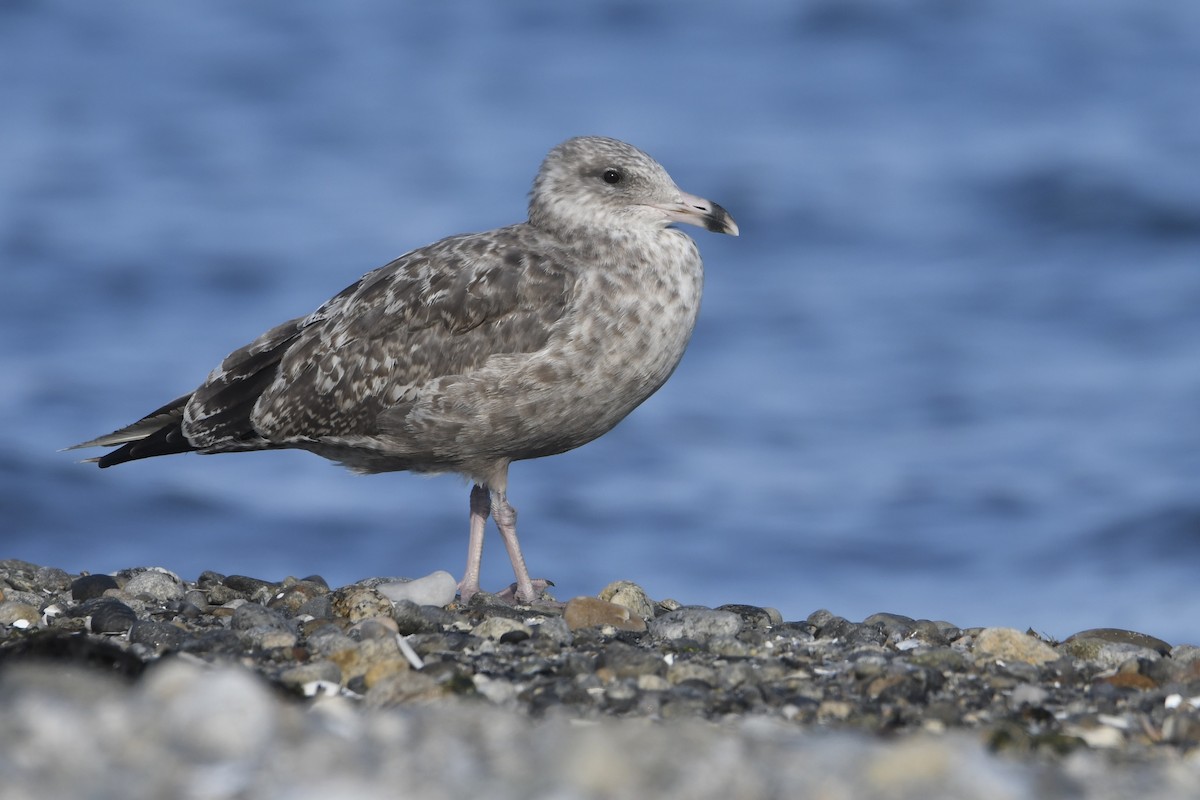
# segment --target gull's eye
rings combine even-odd
[[[623,178],[622,174],[618,169],[609,168],[602,173],[602,177],[605,182],[609,184],[618,184]]]

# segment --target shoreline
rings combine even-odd
[[[651,600],[639,586],[619,581],[595,597],[515,608],[483,593],[464,605],[453,599],[453,579],[441,572],[410,583],[380,578],[332,589],[319,578],[273,582],[207,572],[194,582],[151,567],[88,577],[12,560],[0,562],[0,698],[7,710],[0,742],[0,763],[14,797],[64,795],[106,785],[95,771],[147,757],[145,787],[159,787],[220,765],[237,772],[236,791],[193,795],[232,798],[242,791],[294,796],[338,780],[364,796],[382,796],[402,766],[427,796],[459,796],[467,790],[497,792],[496,780],[507,780],[515,798],[557,787],[567,796],[671,794],[686,783],[689,797],[780,796],[836,786],[856,797],[897,796],[1016,797],[1053,785],[1085,797],[1191,796],[1200,780],[1200,648],[1128,631],[1100,628],[1055,643],[1009,628],[977,628],[879,613],[857,623],[820,610],[801,620],[783,620],[775,610],[739,604],[708,608]],[[58,747],[44,747],[52,729],[106,742],[87,770],[65,769]],[[481,758],[467,779],[448,774],[450,752],[470,752]],[[353,744],[362,751],[342,765],[303,757],[317,747],[341,751]],[[748,760],[760,766],[749,774],[734,767]]]

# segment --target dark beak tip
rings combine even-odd
[[[738,236],[740,232],[736,223],[728,212],[721,206],[712,202],[712,207],[709,213],[705,216],[706,229],[712,232],[727,234],[733,236]]]

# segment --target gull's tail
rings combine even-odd
[[[181,424],[185,406],[192,395],[188,394],[167,404],[132,424],[106,435],[65,448],[69,450],[90,447],[108,447],[119,446],[118,449],[101,456],[85,459],[88,463],[95,463],[104,468],[131,461],[155,456],[187,452],[196,450],[183,435]]]

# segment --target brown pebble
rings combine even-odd
[[[1100,679],[1102,681],[1118,688],[1127,688],[1141,690],[1150,690],[1158,688],[1158,683],[1151,677],[1135,672],[1131,672],[1120,671],[1113,675]]]
[[[573,631],[584,628],[610,625],[620,630],[641,632],[647,630],[645,620],[627,608],[593,597],[582,596],[574,598],[567,603],[563,616],[569,628]]]
[[[1054,648],[1034,637],[1015,629],[995,627],[981,630],[975,640],[975,654],[1001,660],[1020,662],[1037,665],[1057,660],[1061,656]]]

